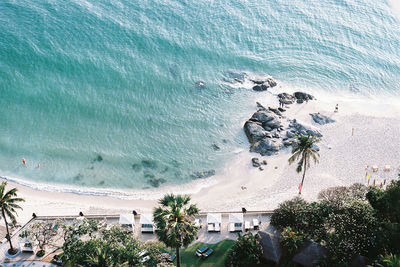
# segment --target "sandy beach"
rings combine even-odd
[[[221,173],[206,179],[201,179],[179,187],[166,187],[149,191],[126,192],[119,198],[111,196],[95,196],[72,193],[50,192],[36,189],[9,181],[9,187],[18,187],[19,195],[27,201],[22,205],[24,210],[19,212],[18,221],[22,223],[28,221],[33,213],[40,215],[77,215],[81,211],[85,214],[116,214],[128,211],[149,212],[157,203],[157,198],[165,193],[191,193],[193,201],[204,211],[237,211],[244,207],[248,210],[272,210],[281,202],[297,195],[300,175],[295,172],[295,166],[289,166],[287,161],[290,156],[290,149],[281,150],[278,155],[263,157],[255,153],[248,152],[249,143],[245,143],[233,160],[226,165]],[[320,145],[320,164],[312,165],[306,176],[302,196],[308,200],[316,199],[319,191],[327,187],[352,184],[356,182],[365,183],[365,166],[378,165],[380,170],[371,177],[379,183],[385,179],[396,179],[400,163],[400,140],[397,135],[400,128],[400,119],[396,116],[400,110],[397,98],[380,96],[380,100],[352,95],[318,95],[318,92],[310,92],[318,98],[308,103],[291,105],[285,113],[286,118],[295,118],[299,121],[319,128],[323,136]],[[277,97],[270,93],[261,93],[256,95],[255,100],[266,106],[278,107]],[[321,126],[313,122],[309,113],[319,112],[334,119],[334,123]],[[253,167],[250,159],[254,157],[267,160],[268,164],[263,172]],[[381,171],[384,165],[392,165],[392,172]],[[339,113],[333,113],[335,103],[339,104]],[[282,89],[278,87],[272,92],[276,94]],[[243,129],[240,134],[246,139]],[[238,123],[244,125],[244,121]]]

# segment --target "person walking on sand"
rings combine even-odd
[[[306,103],[308,103],[309,98],[307,94],[305,98]]]
[[[334,112],[337,113],[338,111],[338,104],[336,104]]]

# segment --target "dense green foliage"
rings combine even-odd
[[[9,252],[11,254],[15,254],[17,251],[17,249],[14,249],[12,244],[8,226],[7,217],[10,219],[13,224],[16,224],[16,219],[15,215],[17,214],[16,209],[23,209],[17,204],[20,202],[24,202],[25,200],[17,197],[17,190],[18,189],[14,188],[6,192],[5,191],[6,185],[7,187],[7,183],[8,182],[4,181],[0,184],[0,204],[1,214],[4,220],[6,228],[7,234],[7,239],[9,243],[10,247]]]
[[[193,242],[197,235],[198,229],[194,222],[194,216],[198,215],[199,211],[196,205],[190,204],[190,197],[186,195],[176,195],[170,194],[164,196],[159,202],[160,206],[154,209],[153,218],[154,216],[154,222],[158,230],[156,233],[160,241],[164,243],[167,246],[176,249],[177,259],[177,266],[180,267],[180,248],[183,246],[187,246],[192,242]]]
[[[381,229],[380,235],[378,240],[384,251],[393,253],[400,254],[400,180],[394,181],[384,190],[374,187],[366,194],[367,198],[372,207],[377,210],[377,214],[379,218]]]
[[[89,267],[106,266],[152,266],[157,264],[163,252],[162,248],[158,243],[142,244],[139,240],[135,239],[131,233],[120,227],[115,226],[108,230],[103,230],[98,235],[94,234],[94,230],[90,227],[90,223],[85,222],[81,225],[87,225],[80,228],[71,227],[78,230],[66,239],[63,248],[63,260],[72,266],[85,266]],[[142,263],[144,256],[151,257],[144,263]],[[141,251],[146,251],[145,255],[141,255]],[[67,229],[69,232],[71,229]]]
[[[281,234],[281,237],[280,242],[282,246],[290,256],[293,256],[295,253],[301,246],[305,240],[303,233],[294,231],[289,227],[285,227],[287,228],[284,228]]]
[[[376,261],[378,262],[375,262],[374,266],[381,267],[400,267],[400,255],[397,255],[389,254],[378,258],[380,259]]]
[[[263,251],[260,242],[260,238],[258,234],[254,235],[250,232],[244,235],[238,234],[238,238],[232,247],[228,252],[228,255],[226,261],[226,266],[239,266],[237,267],[246,266],[254,266],[260,263],[260,261]]]
[[[298,197],[288,201],[283,202],[274,212],[271,219],[271,224],[283,229],[290,226],[290,230],[298,233],[323,245],[328,249],[330,261],[340,265],[350,261],[352,256],[357,255],[366,255],[374,257],[381,249],[381,244],[379,243],[381,232],[376,212],[365,199],[366,188],[360,185],[355,185],[346,188],[342,187],[334,188],[321,192],[319,196],[320,201],[309,203]]]

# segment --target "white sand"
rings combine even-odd
[[[89,214],[97,214],[101,213],[114,214],[135,209],[139,212],[148,212],[157,204],[155,199],[167,192],[180,193],[194,192],[191,197],[203,211],[236,211],[244,207],[250,210],[266,210],[275,208],[282,201],[296,196],[298,192],[297,188],[301,178],[295,171],[295,166],[289,166],[287,160],[291,154],[289,150],[280,151],[279,155],[268,157],[261,157],[257,154],[248,152],[249,143],[244,142],[242,150],[237,153],[234,160],[226,165],[222,174],[179,187],[172,187],[149,191],[126,191],[122,199],[111,197],[82,195],[71,193],[61,193],[42,191],[11,182],[9,184],[18,188],[20,196],[26,199],[23,211],[19,212],[19,222],[26,222],[34,211],[37,215],[78,215],[79,211]],[[302,105],[293,104],[285,115],[290,118],[295,117],[299,120],[318,127],[324,136],[320,145],[320,163],[316,166],[312,165],[311,169],[307,172],[302,195],[305,199],[314,200],[321,189],[339,185],[347,185],[357,182],[365,182],[365,166],[377,164],[381,169],[386,163],[396,168],[400,165],[400,137],[399,139],[400,119],[395,115],[400,114],[400,102],[396,99],[382,96],[378,99],[364,98],[352,96],[317,95],[319,99]],[[322,126],[315,124],[308,114],[312,112],[320,112],[333,118],[337,122]],[[265,105],[277,106],[277,100],[268,93],[261,93],[256,95],[258,101]],[[251,157],[265,159],[269,162],[264,171],[251,167]],[[333,113],[334,105],[339,103],[339,113]],[[386,174],[388,178],[397,176],[396,171]],[[243,140],[246,140],[243,130],[239,130]],[[383,171],[377,173],[373,178],[384,175]],[[248,189],[242,190],[242,185]],[[354,127],[354,136],[351,135]],[[253,114],[249,113],[248,118]]]

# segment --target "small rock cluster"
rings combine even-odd
[[[336,121],[326,116],[319,113],[319,112],[317,113],[311,113],[310,115],[314,121],[315,122],[321,125],[322,125],[335,122]]]
[[[265,169],[260,165],[267,165],[267,162],[268,161],[264,160],[260,162],[259,158],[252,158],[252,163],[253,167],[258,168],[259,168],[260,171],[262,171]]]
[[[277,84],[275,80],[273,78],[269,77],[268,78],[261,80],[250,80],[256,85],[251,88],[255,91],[265,91],[269,88],[275,87]]]

